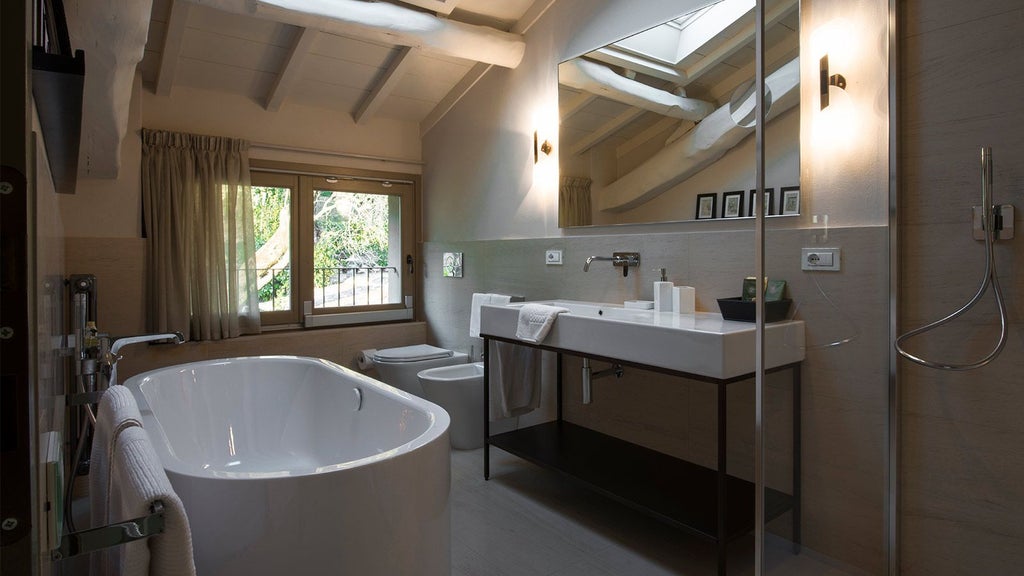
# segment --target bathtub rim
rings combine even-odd
[[[203,360],[166,366],[143,372],[126,379],[123,383],[132,393],[138,405],[143,425],[165,470],[179,476],[214,480],[247,481],[262,481],[310,476],[364,467],[412,452],[437,441],[449,442],[450,417],[444,409],[435,404],[329,360],[314,357],[293,355],[255,355]],[[189,463],[170,453],[165,432],[149,404],[142,387],[147,380],[160,373],[180,372],[191,367],[220,365],[241,362],[249,363],[261,360],[278,360],[290,363],[317,364],[352,379],[351,384],[374,389],[383,396],[392,398],[402,404],[419,409],[425,413],[429,422],[426,430],[411,440],[378,453],[353,460],[318,466],[314,470],[263,472],[234,472],[219,470],[203,470],[201,462]]]

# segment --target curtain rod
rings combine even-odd
[[[376,161],[380,162],[416,165],[422,166],[424,163],[418,160],[410,160],[380,156],[358,154],[318,149],[287,146],[260,142],[250,142],[250,147],[263,149],[305,153],[334,156],[354,159]]]
[[[339,180],[360,181],[397,184],[414,185],[415,181],[403,179],[360,176],[345,174],[344,170],[332,173],[272,168],[266,168],[257,166],[250,169],[255,172],[260,172],[284,174],[330,178],[335,178]]]

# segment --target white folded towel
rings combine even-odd
[[[192,542],[188,521],[182,502],[173,489],[144,429],[136,426],[126,428],[120,433],[112,454],[110,508],[113,523],[148,515],[154,501],[161,501],[164,508],[165,528],[164,533],[121,546],[119,572],[123,576],[195,576]]]
[[[489,392],[490,396],[489,419],[493,420],[526,414],[539,406],[541,399],[541,350],[535,348],[503,342],[492,342],[491,365],[489,379]]]
[[[480,337],[480,307],[483,305],[506,305],[511,301],[511,297],[508,295],[488,293],[474,293],[472,296],[470,322],[470,337]]]
[[[541,304],[529,303],[521,307],[518,318],[516,338],[527,342],[536,343],[542,342],[550,330],[557,316],[562,313],[569,312],[566,308]]]
[[[109,523],[108,510],[108,502],[110,487],[110,454],[117,436],[128,426],[141,426],[141,415],[132,392],[123,386],[116,385],[109,388],[101,397],[97,414],[90,459],[89,488],[91,523],[93,527],[103,526]]]
[[[420,344],[374,351],[372,358],[377,361],[386,362],[411,362],[427,360],[450,357],[454,355],[454,351],[425,344]]]

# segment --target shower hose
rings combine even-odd
[[[1006,343],[1008,330],[1007,311],[998,279],[994,258],[994,245],[996,232],[992,218],[993,213],[992,188],[992,160],[991,149],[986,147],[981,150],[982,168],[982,226],[984,233],[986,259],[984,278],[975,295],[961,308],[941,319],[903,334],[895,340],[895,348],[900,355],[917,364],[931,368],[949,371],[964,371],[982,367],[990,363],[1000,354]],[[973,308],[991,285],[1000,315],[1000,336],[997,344],[989,354],[977,361],[964,364],[943,363],[913,355],[904,349],[903,344],[906,340],[937,328],[955,319]]]

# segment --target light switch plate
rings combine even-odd
[[[841,262],[841,248],[803,248],[801,251],[801,270],[839,271]]]
[[[563,265],[562,254],[562,250],[547,250],[545,254],[545,263],[548,265]]]

